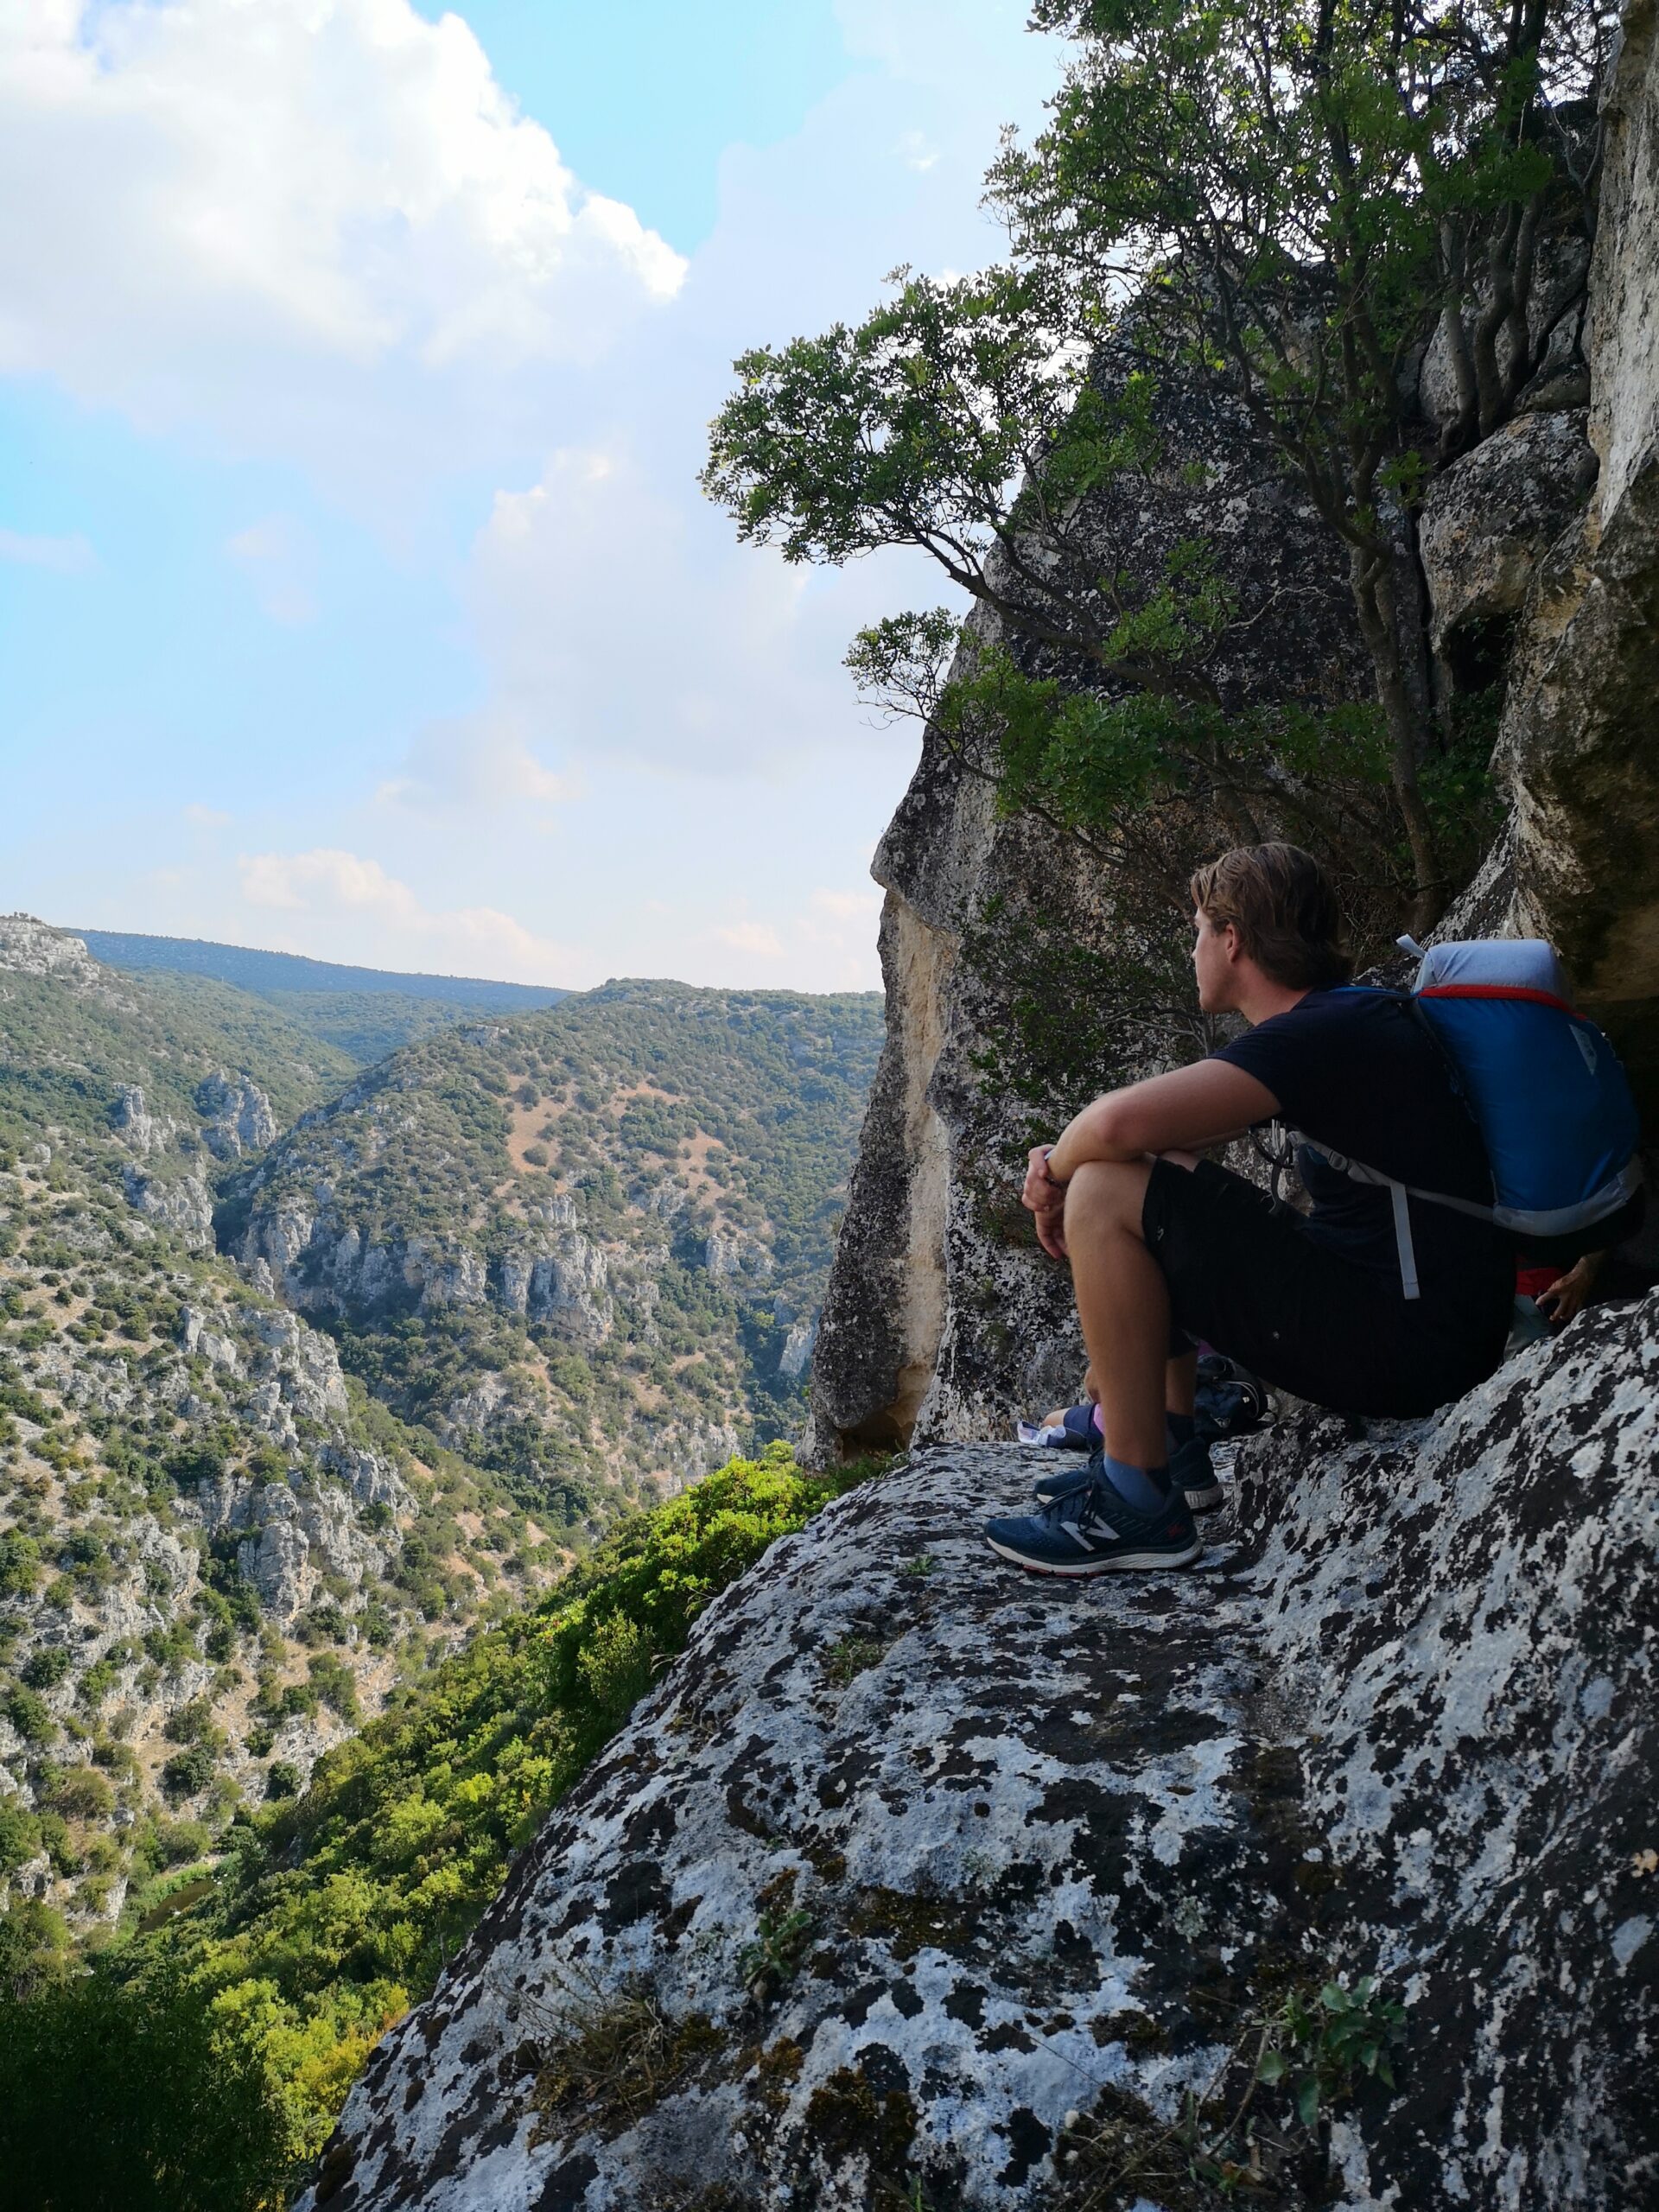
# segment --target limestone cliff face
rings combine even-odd
[[[1174,2137],[1184,2096],[1221,2082],[1206,2126],[1243,2092],[1261,2022],[1289,1987],[1377,1974],[1407,2011],[1398,2094],[1345,2082],[1318,2128],[1299,2130],[1282,2093],[1259,2093],[1273,2204],[1635,2212],[1659,2182],[1659,2115],[1649,2085],[1659,2010],[1651,1637],[1659,1611],[1659,1296],[1524,1353],[1442,1419],[1352,1433],[1330,1419],[1252,1440],[1236,1511],[1191,1576],[1036,1585],[983,1553],[976,1516],[1020,1496],[1032,1461],[1010,1446],[935,1447],[836,1504],[715,1602],[664,1682],[539,1835],[438,1989],[383,2043],[353,2094],[305,2212],[658,2212],[766,2206],[844,2212],[906,2203],[1001,2212],[1197,2205]]]

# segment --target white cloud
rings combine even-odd
[[[836,577],[790,567],[772,550],[740,545],[727,518],[669,489],[666,467],[620,439],[609,447],[560,450],[532,489],[499,494],[474,553],[474,621],[503,709],[575,758],[601,753],[684,772],[784,772],[806,753],[828,745],[866,748],[872,741],[840,661],[854,630],[893,604],[894,565],[866,563]]]
[[[509,806],[556,807],[583,797],[582,778],[549,767],[536,753],[523,727],[509,715],[485,712],[429,723],[411,745],[401,774],[381,784],[375,796],[381,804],[421,810],[496,809]]]
[[[435,911],[425,906],[410,886],[389,874],[378,861],[338,849],[317,849],[303,853],[242,855],[238,861],[245,905],[291,918],[285,931],[289,941],[273,949],[304,950],[328,959],[354,958],[370,964],[568,987],[590,963],[570,948],[539,936],[507,913],[486,906]]]
[[[35,567],[65,575],[90,573],[98,564],[90,543],[80,535],[61,536],[30,535],[0,527],[0,561]]]
[[[704,933],[703,943],[741,957],[734,971],[723,974],[721,980],[740,984],[810,976],[810,988],[823,989],[868,989],[880,985],[875,934],[883,894],[871,888],[835,889],[821,887],[811,892],[802,904],[773,921],[751,916],[742,900],[737,918],[712,926]]]
[[[0,371],[53,374],[84,399],[119,406],[142,424],[213,432],[241,450],[293,450],[352,469],[397,462],[424,471],[500,445],[486,431],[505,379],[550,361],[593,360],[640,311],[674,295],[684,265],[625,205],[581,188],[542,126],[521,118],[460,16],[429,22],[403,0],[14,0],[0,12]]]
[[[753,955],[764,960],[783,960],[786,956],[786,949],[777,930],[770,924],[747,920],[715,927],[708,933],[714,942],[738,951]]]
[[[200,803],[193,803],[186,805],[182,811],[184,822],[192,828],[212,831],[229,826],[233,817],[227,812],[219,810]]]
[[[300,626],[315,619],[318,609],[312,582],[315,555],[308,536],[291,517],[277,514],[263,519],[232,535],[226,543],[226,556],[248,576],[259,606],[270,619],[285,626]]]
[[[736,354],[867,313],[881,297],[882,274],[901,260],[925,269],[976,267],[998,251],[1001,236],[980,208],[982,173],[1009,116],[1031,119],[1053,77],[1054,48],[1023,32],[1026,0],[841,0],[836,10],[849,46],[880,65],[849,74],[789,140],[767,148],[734,147],[722,157],[720,219],[647,342],[620,348],[602,411],[590,400],[586,429],[560,436],[537,480],[500,491],[472,557],[474,620],[495,702],[534,727],[567,760],[602,754],[660,770],[766,775],[782,787],[809,758],[842,758],[856,777],[907,741],[869,729],[841,661],[853,633],[883,613],[953,596],[944,575],[920,554],[882,554],[835,572],[787,566],[775,552],[740,544],[731,519],[697,496],[709,420],[731,391]]]

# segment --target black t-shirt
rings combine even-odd
[[[1491,1205],[1491,1175],[1478,1128],[1455,1090],[1439,1049],[1406,1006],[1388,995],[1358,988],[1312,991],[1290,1009],[1258,1025],[1214,1054],[1258,1079],[1280,1102],[1282,1119],[1303,1137],[1409,1185]],[[1313,1202],[1310,1231],[1363,1265],[1397,1273],[1399,1265],[1389,1191],[1356,1182],[1302,1146],[1297,1165]],[[1478,1282],[1514,1268],[1509,1239],[1491,1225],[1447,1208],[1414,1199],[1410,1215],[1417,1268],[1425,1292],[1478,1294]]]

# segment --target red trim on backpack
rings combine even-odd
[[[1472,984],[1427,986],[1415,995],[1423,998],[1483,999],[1510,1000],[1543,1004],[1581,1021],[1584,1018],[1578,1009],[1555,995],[1531,988]]]

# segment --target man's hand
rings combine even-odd
[[[1556,1329],[1562,1328],[1582,1310],[1594,1287],[1605,1254],[1594,1252],[1584,1255],[1534,1301],[1538,1309]]]
[[[1047,1165],[1050,1146],[1034,1147],[1030,1154],[1028,1167],[1021,1195],[1021,1203],[1033,1213],[1037,1236],[1044,1250],[1055,1259],[1063,1260],[1067,1256],[1063,1229],[1065,1189],[1050,1175]]]

